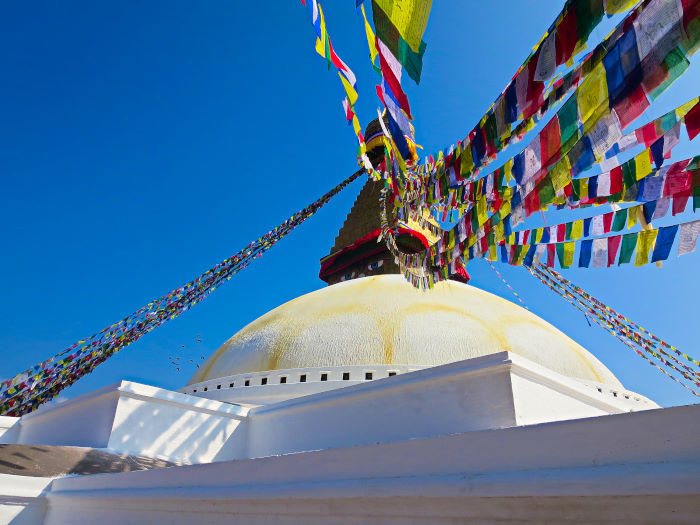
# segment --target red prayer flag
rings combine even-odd
[[[688,161],[686,160],[671,165],[667,173],[662,193],[663,196],[672,196],[689,189],[691,180],[690,173],[683,171],[688,164]]]
[[[489,248],[488,243],[488,239],[486,235],[483,236],[480,241],[481,243],[481,249],[482,253],[487,253]]]
[[[525,196],[523,203],[527,218],[528,217],[540,210],[540,206],[539,193],[536,188]]]
[[[557,242],[562,242],[566,240],[566,224],[562,223],[562,224],[557,225]]]
[[[618,104],[613,107],[621,123],[623,129],[625,128],[638,117],[648,108],[650,104],[646,95],[641,85],[639,85],[628,97],[624,98]]]
[[[686,129],[690,140],[693,140],[700,132],[700,103],[696,103],[694,107],[686,114],[685,119]],[[696,4],[700,7],[700,1]]]
[[[575,10],[572,5],[567,11],[559,24],[556,28],[556,38],[555,42],[556,54],[556,62],[557,66],[563,64],[570,59],[577,43],[578,37],[578,33]]]
[[[672,211],[672,215],[674,216],[685,211],[686,206],[690,196],[693,190],[687,190],[676,194],[673,198]]]
[[[540,48],[538,50],[528,63],[527,68],[528,78],[526,104],[526,107],[522,109],[524,119],[527,119],[534,115],[544,103],[543,95],[544,89],[544,83],[540,81],[536,81],[534,78],[540,53]]]
[[[615,235],[617,236],[608,237],[608,268],[614,265],[617,258],[617,253],[620,245],[621,239],[621,235]]]
[[[683,8],[683,26],[687,33],[689,24],[694,20],[700,18],[700,2],[697,0],[681,0],[681,4]]]
[[[603,229],[604,233],[609,233],[611,230],[612,221],[613,221],[614,212],[610,212],[603,215]]]
[[[542,130],[540,134],[541,165],[543,169],[549,166],[558,160],[559,160],[561,147],[561,137],[559,120],[556,114],[553,117]]]
[[[655,122],[651,122],[634,131],[638,142],[642,143],[643,142],[647,148],[659,138],[656,128]]]
[[[387,85],[394,95],[399,103],[400,107],[404,110],[410,119],[412,119],[409,102],[407,97],[403,90],[399,81],[394,74],[387,62],[382,53],[379,53],[380,61],[380,66],[383,77]]]
[[[555,267],[556,248],[554,244],[547,244],[547,261],[546,265],[551,268]]]
[[[621,166],[617,166],[610,171],[610,194],[614,195],[622,191],[623,187],[623,172]]]

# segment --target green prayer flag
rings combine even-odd
[[[623,183],[626,188],[630,188],[631,186],[635,185],[637,181],[636,176],[636,166],[635,159],[633,158],[622,164],[623,179]]]
[[[572,227],[573,223],[571,222],[567,222],[565,228],[565,239],[570,240],[571,238]]]
[[[570,268],[573,263],[575,243],[573,242],[569,242],[565,243],[556,243],[556,251],[559,263],[562,269],[566,269]]]
[[[572,189],[572,198],[576,201],[577,201],[581,200],[580,195],[580,179],[572,179],[571,183]]]
[[[476,210],[475,206],[471,211],[471,220],[472,232],[476,232],[479,228],[480,227],[476,211]]]
[[[490,112],[484,124],[484,129],[486,134],[487,142],[492,143],[498,148],[500,147],[500,138],[498,135],[496,122],[494,113]]]
[[[550,175],[548,173],[543,180],[538,184],[538,188],[540,205],[540,209],[546,208],[555,198],[555,192],[552,184]]]
[[[630,263],[632,255],[635,249],[637,243],[637,239],[638,233],[637,232],[633,233],[622,235],[622,240],[618,262],[618,266],[622,264],[626,264]]]
[[[579,137],[578,118],[578,107],[575,95],[571,96],[562,106],[557,113],[559,121],[561,134],[561,140],[562,152],[568,152]]]
[[[376,35],[389,49],[402,65],[405,69],[407,73],[417,84],[420,82],[422,67],[423,56],[427,47],[425,42],[421,41],[418,52],[413,51],[410,46],[400,34],[398,30],[383,10],[373,2],[373,17]]]
[[[627,209],[621,209],[615,213],[611,229],[613,231],[618,232],[623,230],[627,221]]]
[[[590,34],[602,19],[604,13],[603,0],[574,0],[577,26],[578,39],[581,43],[586,42]]]
[[[681,48],[676,47],[667,55],[661,66],[663,68],[667,71],[667,75],[661,83],[648,94],[652,100],[656,99],[687,70],[689,66],[689,62]]]

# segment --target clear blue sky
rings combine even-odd
[[[2,124],[0,128],[0,170],[4,187],[1,207],[3,299],[0,305],[0,377],[9,377],[93,333],[188,280],[233,253],[321,195],[355,169],[355,137],[342,118],[340,82],[313,50],[314,36],[307,9],[297,0],[262,3],[229,0],[201,2],[127,0],[120,2],[5,2],[0,22]],[[318,278],[319,258],[326,255],[362,183],[357,181],[319,213],[198,306],[119,353],[62,395],[68,398],[125,378],[172,389],[184,386],[195,368],[185,361],[206,356],[247,323],[285,301],[325,285]],[[561,0],[509,0],[501,2],[435,1],[425,38],[428,44],[421,86],[408,86],[420,142],[431,152],[460,140],[486,110],[559,11]],[[663,267],[570,270],[564,275],[621,312],[692,355],[700,355],[696,336],[699,254],[670,259]],[[533,310],[588,348],[609,366],[625,385],[666,405],[694,403],[698,399],[654,369],[535,280],[524,269],[499,267]],[[324,3],[328,27],[337,51],[359,77],[358,114],[364,125],[376,115],[375,76],[369,64],[361,20],[351,0]],[[652,118],[698,94],[700,71],[696,60],[686,74],[644,117]],[[469,264],[473,284],[511,300],[512,296],[484,262]],[[698,140],[678,148],[677,160],[698,153]],[[179,373],[167,360],[179,355],[186,364]]]

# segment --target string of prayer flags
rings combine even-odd
[[[356,76],[346,63],[338,56],[333,47],[330,36],[327,30],[323,10],[318,0],[301,0],[305,6],[307,1],[311,13],[312,23],[316,33],[315,50],[319,55],[327,60],[328,68],[332,65],[336,67],[342,85],[346,96],[342,102],[346,120],[351,123],[360,147],[360,155],[364,161],[365,143],[361,126],[354,110],[354,106],[358,98]]]
[[[202,301],[221,284],[246,267],[299,225],[311,217],[333,197],[362,174],[364,170],[359,170],[317,200],[295,214],[278,226],[224,261],[214,266],[192,281],[151,302],[135,312],[86,339],[77,342],[62,352],[9,379],[0,382],[0,415],[18,416],[31,412],[43,403],[51,399],[120,350],[135,342],[147,333]]]
[[[565,299],[590,319],[613,335],[665,375],[685,387],[695,395],[700,396],[694,388],[700,386],[700,362],[677,349],[593,297],[552,269],[542,265],[527,267],[531,274],[539,279],[542,283]],[[683,357],[690,365],[678,358]]]
[[[508,255],[502,261],[515,266],[532,264],[538,247],[543,245],[556,252],[556,261],[562,269],[573,268],[576,253],[578,250],[578,267],[588,268],[593,260],[593,267],[602,267],[607,254],[607,266],[612,266],[617,256],[617,265],[631,264],[634,256],[634,266],[641,266],[654,262],[667,260],[676,237],[679,237],[678,256],[695,251],[700,230],[700,220],[675,225],[659,228],[648,228],[641,231],[594,239],[579,239],[539,243],[513,244],[503,243],[502,246]],[[552,259],[542,263],[548,267],[554,267],[556,262]],[[593,253],[597,250],[599,253],[596,258]],[[530,252],[531,258],[527,257]]]

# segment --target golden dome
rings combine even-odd
[[[301,296],[278,307],[249,324],[224,343],[189,380],[191,384],[236,374],[271,370],[362,365],[388,365],[392,364],[433,366],[495,353],[507,350],[569,377],[622,386],[615,376],[592,354],[550,324],[527,310],[499,297],[474,287],[453,281],[442,282],[430,291],[416,290],[399,275],[379,275],[344,282]]]

